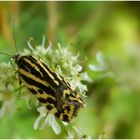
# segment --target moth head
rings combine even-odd
[[[16,64],[17,64],[20,57],[20,55],[18,54],[13,56],[10,58],[14,59]]]

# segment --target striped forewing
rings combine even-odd
[[[78,94],[71,89],[70,84],[65,81],[65,80],[46,65],[42,60],[38,59],[33,56],[29,55],[24,55],[26,56],[20,56],[16,62],[17,62],[19,75],[21,76],[28,89],[29,89],[31,93],[35,95],[41,103],[42,103],[47,107],[48,111],[52,113],[59,118],[64,121],[69,122],[73,117],[77,115],[77,112],[80,107],[83,106],[84,102],[83,101]]]

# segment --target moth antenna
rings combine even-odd
[[[16,50],[17,54],[19,54],[17,47],[15,36],[14,28],[15,22],[13,22],[13,36],[14,42],[14,46]]]
[[[0,52],[0,54],[7,55],[11,57],[13,56],[13,55],[2,52]]]

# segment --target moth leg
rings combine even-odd
[[[22,83],[20,75],[19,77],[18,75],[19,79],[19,97],[21,94],[21,85]]]
[[[22,86],[22,82],[21,77],[18,72],[19,71],[15,71],[15,73],[16,73],[19,84],[18,90],[19,90],[18,97],[20,100],[22,96],[21,92]]]
[[[9,61],[15,72],[17,71],[11,60],[13,58],[11,57],[10,56]]]
[[[19,82],[19,86],[18,90],[19,88],[19,94],[18,96],[20,99],[21,95],[21,85],[22,83],[21,78],[18,72],[18,69],[17,71],[11,60],[13,58],[11,57],[10,56],[9,61],[14,70],[16,75],[17,75]]]

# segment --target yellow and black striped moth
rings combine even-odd
[[[17,71],[19,75],[24,82],[26,86],[30,91],[30,92],[36,96],[40,103],[44,104],[50,113],[52,113],[61,120],[67,122],[71,121],[77,114],[79,108],[83,106],[84,104],[83,100],[80,97],[78,93],[72,90],[70,84],[64,80],[61,76],[56,73],[45,64],[41,59],[37,59],[37,58],[31,55],[26,55],[22,56],[20,55],[16,55],[12,57],[17,65]]]
[[[10,58],[14,59],[15,63],[17,66],[17,70],[16,70],[21,79],[29,90],[34,96],[36,96],[40,103],[41,103],[46,107],[49,112],[53,114],[61,120],[66,122],[70,122],[77,114],[79,108],[84,106],[84,102],[78,93],[72,89],[69,83],[64,80],[64,78],[59,75],[50,68],[40,59],[32,55],[20,55],[18,52],[16,45],[15,36],[13,31],[13,33],[14,40],[17,53],[17,54],[11,57]]]

